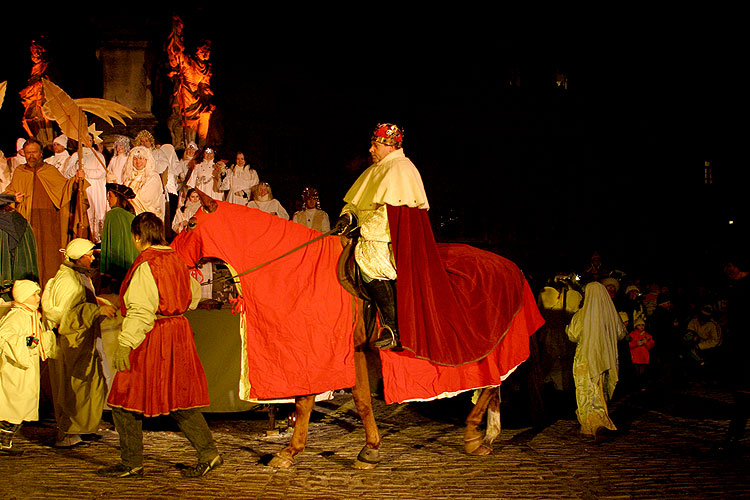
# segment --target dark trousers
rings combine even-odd
[[[0,445],[4,448],[9,448],[12,444],[12,439],[16,432],[20,429],[22,424],[12,424],[6,421],[0,421]]]
[[[118,408],[112,408],[112,414],[114,423],[120,439],[121,457],[122,463],[131,468],[141,467],[143,463],[143,446],[142,427],[143,415]],[[198,463],[209,462],[219,454],[214,442],[209,428],[201,412],[196,409],[174,411],[169,414],[177,423],[180,429],[198,453]]]
[[[750,414],[750,393],[737,391],[734,394],[734,404],[732,412],[732,416],[727,433],[727,439],[734,440],[738,440],[742,439]]]
[[[373,303],[375,304],[380,315],[382,325],[387,325],[396,335],[398,331],[396,292],[396,280],[373,280],[369,282],[364,282],[364,286]]]

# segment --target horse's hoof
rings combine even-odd
[[[492,447],[489,446],[483,443],[482,444],[471,452],[466,451],[468,452],[467,453],[474,456],[482,456],[491,454],[493,450]]]
[[[294,463],[294,457],[289,452],[285,451],[280,451],[274,455],[268,463],[268,466],[281,469],[285,469],[291,467]]]
[[[353,464],[353,468],[360,470],[369,470],[375,468],[380,461],[380,457],[379,450],[370,448],[364,447],[360,452],[357,458]]]
[[[476,456],[487,455],[492,452],[492,447],[484,443],[484,436],[478,436],[464,441],[464,449],[467,454]]]

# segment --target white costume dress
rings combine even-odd
[[[143,212],[151,212],[155,214],[164,222],[165,216],[165,200],[164,189],[160,177],[154,170],[154,160],[150,149],[142,146],[138,146],[130,151],[123,174],[123,184],[131,188],[135,194],[135,198],[130,201],[137,215]],[[142,155],[146,157],[146,166],[141,170],[137,170],[133,165],[133,157]]]
[[[223,192],[215,188],[219,182],[213,178],[214,164],[214,160],[205,160],[195,166],[191,175],[187,182],[187,186],[198,189],[212,198],[216,200],[223,200]]]
[[[306,226],[307,227],[322,232],[326,232],[330,230],[330,223],[329,218],[326,212],[316,208],[311,209],[307,209],[296,212],[293,217],[293,221]]]
[[[106,197],[106,190],[107,174],[105,158],[102,154],[84,146],[83,151],[82,167],[85,173],[85,177],[90,185],[86,190],[86,194],[89,201],[89,206],[87,213],[92,239],[96,244],[100,241],[104,218],[109,208]],[[64,176],[68,178],[74,177],[78,168],[78,151],[66,161]]]
[[[192,202],[188,200],[183,206],[177,209],[172,224],[172,228],[174,232],[179,234],[184,229],[181,222],[187,222],[203,205],[199,202]],[[201,285],[201,298],[213,298],[213,286],[210,282],[213,278],[213,264],[209,262],[204,264],[198,269],[202,275],[202,279],[198,280]]]
[[[226,201],[237,204],[246,205],[251,196],[250,189],[259,183],[258,173],[247,164],[241,167],[235,165],[226,170],[226,174],[221,181],[220,188],[221,191],[228,191]]]
[[[260,199],[258,200],[252,200],[247,203],[247,207],[255,208],[270,214],[275,215],[283,219],[289,220],[289,215],[277,199]]]
[[[108,173],[107,178],[108,182],[113,182],[119,184],[123,184],[123,179],[122,179],[124,167],[126,163],[127,159],[127,154],[120,154],[112,157],[108,165]]]
[[[54,154],[54,155],[45,159],[44,162],[48,164],[52,165],[56,167],[60,173],[63,173],[68,160],[71,156],[67,150],[62,152]]]

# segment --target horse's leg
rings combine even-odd
[[[274,455],[274,456],[269,462],[269,466],[280,468],[287,468],[294,464],[294,457],[305,449],[308,431],[310,416],[315,403],[315,395],[307,395],[295,397],[295,407],[296,421],[293,434],[289,445]]]
[[[491,453],[491,448],[484,445],[485,435],[477,429],[481,425],[484,415],[493,397],[493,393],[496,394],[496,388],[492,388],[488,387],[483,389],[479,397],[471,411],[467,417],[464,438],[464,446],[466,454],[479,455],[485,455]]]
[[[360,350],[355,350],[354,357],[356,376],[356,382],[352,392],[356,407],[364,426],[366,437],[366,443],[360,452],[353,465],[354,468],[361,469],[372,469],[379,463],[380,459],[379,449],[381,442],[380,436],[374,416],[372,404],[371,391],[367,365],[366,354]]]
[[[485,389],[491,392],[491,395],[487,410],[486,431],[483,445],[491,450],[495,439],[500,435],[501,431],[500,400],[500,387]]]

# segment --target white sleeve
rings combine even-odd
[[[119,339],[120,344],[135,349],[140,345],[149,331],[153,329],[159,302],[159,292],[148,262],[144,262],[135,269],[123,298],[126,309],[126,313],[122,323],[122,328]]]

